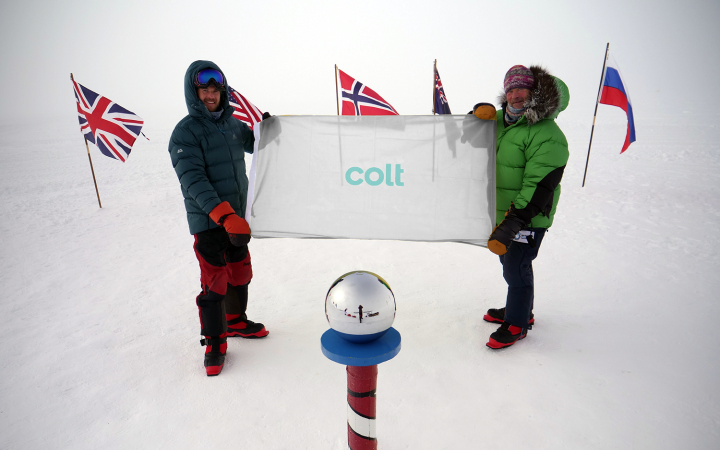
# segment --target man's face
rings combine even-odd
[[[510,90],[506,93],[506,97],[509,105],[516,109],[522,109],[525,102],[528,98],[530,94],[530,90],[526,88],[515,88]]]
[[[197,93],[198,97],[206,107],[209,112],[216,112],[220,107],[220,101],[221,93],[215,86],[211,86],[211,85],[204,88],[198,88]]]

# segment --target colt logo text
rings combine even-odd
[[[384,173],[380,168],[374,167],[364,170],[359,167],[351,167],[346,171],[345,176],[347,183],[354,186],[362,184],[364,182],[371,186],[377,186],[383,183],[388,186],[405,186],[401,178],[404,171],[401,167],[401,164],[395,164],[394,177],[393,179],[392,164],[386,164]]]

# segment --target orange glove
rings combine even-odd
[[[228,202],[224,201],[212,210],[209,215],[212,220],[219,225],[224,227],[228,234],[231,244],[239,247],[249,244],[251,231],[246,220],[238,216]]]
[[[484,120],[496,120],[496,108],[492,104],[486,103],[479,103],[474,106],[473,110],[473,114],[478,118]]]

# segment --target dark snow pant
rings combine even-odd
[[[232,300],[233,305],[228,307],[236,314],[244,313],[247,305],[247,286],[252,278],[252,270],[250,254],[247,246],[236,247],[231,244],[224,228],[220,227],[195,234],[194,250],[200,265],[202,291],[196,298],[201,324],[201,334],[205,336],[219,336],[227,331],[225,299]],[[241,302],[242,306],[235,305]]]
[[[508,290],[505,309],[505,321],[516,327],[527,328],[530,315],[533,309],[534,297],[534,281],[532,263],[537,255],[547,228],[527,228],[535,233],[535,246],[532,247],[528,244],[513,241],[509,247],[507,253],[499,257],[503,268],[503,275],[508,285]]]

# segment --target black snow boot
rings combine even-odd
[[[221,371],[223,367],[225,359],[225,355],[227,347],[227,334],[224,333],[220,336],[206,337],[200,341],[201,345],[206,346],[206,350],[204,358],[204,364],[207,376],[217,376]]]
[[[489,340],[486,344],[490,349],[499,349],[511,346],[516,342],[527,337],[527,329],[522,328],[512,325],[507,322],[503,322],[503,323],[498,329],[498,330],[491,334]]]
[[[505,307],[497,309],[489,309],[483,318],[486,322],[497,323],[503,323],[505,315]],[[531,326],[534,324],[534,314],[531,312],[528,324]]]
[[[237,336],[245,338],[261,338],[267,336],[269,332],[262,323],[256,323],[248,319],[246,314],[245,313],[238,315],[227,315],[227,334],[229,337],[233,337]]]
[[[260,338],[267,336],[269,332],[262,323],[257,323],[247,319],[246,311],[248,302],[248,284],[240,286],[233,286],[229,284],[225,298],[227,333],[227,337]]]

